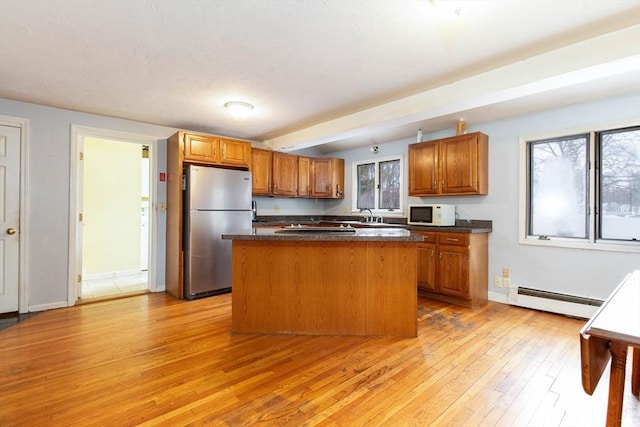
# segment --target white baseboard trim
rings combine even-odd
[[[59,301],[61,302],[57,302],[37,305],[30,305],[28,308],[28,312],[34,312],[43,311],[60,308],[65,308],[69,307],[67,301]]]
[[[539,310],[587,319],[593,316],[599,307],[595,306],[535,297],[524,295],[516,295],[513,302],[509,302],[509,295],[495,292],[488,292],[488,299],[495,302],[513,305],[521,307]]]
[[[488,300],[491,301],[505,304],[509,304],[508,299],[508,295],[500,293],[489,291],[488,294]]]

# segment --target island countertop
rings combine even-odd
[[[372,227],[362,228],[340,227],[319,227],[295,224],[297,225],[293,225],[274,227],[256,227],[222,235],[222,238],[228,240],[255,240],[290,241],[294,240],[307,241],[366,241],[409,242],[423,242],[425,238],[421,235],[402,228],[376,228]]]

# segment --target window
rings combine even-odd
[[[526,232],[525,239],[545,241],[560,239],[591,243],[626,243],[637,244],[640,240],[640,126],[629,127],[575,134],[536,140],[525,141],[526,157]]]
[[[599,165],[597,178],[599,185],[597,204],[599,238],[624,240],[629,239],[640,240],[640,126],[635,128],[600,132],[598,138],[599,159],[597,165]]]
[[[403,162],[402,156],[354,162],[352,167],[353,175],[353,190],[352,211],[359,211],[370,208],[373,212],[382,213],[387,212],[402,213],[403,199]]]
[[[588,215],[587,210],[588,191],[587,187],[588,143],[588,135],[578,135],[551,140],[537,141],[530,142],[529,147],[530,173],[530,187],[529,234],[537,236],[571,237],[586,238],[588,233],[587,220]]]

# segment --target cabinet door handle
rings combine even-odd
[[[460,240],[457,238],[446,238],[447,241],[457,242]]]

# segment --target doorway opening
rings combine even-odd
[[[71,169],[76,171],[72,179],[72,188],[76,189],[75,205],[71,212],[77,212],[74,225],[75,235],[71,237],[70,248],[72,248],[70,274],[71,281],[69,291],[69,305],[139,294],[155,290],[155,231],[154,196],[157,190],[152,178],[157,167],[154,156],[156,140],[145,137],[89,128],[73,127],[75,131],[75,144],[76,160]]]
[[[79,296],[81,300],[109,298],[148,291],[149,215],[149,146],[140,144],[99,138],[88,137],[83,140],[83,206],[82,279]]]

